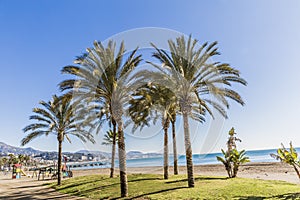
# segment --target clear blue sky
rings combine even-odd
[[[259,1],[216,1],[128,1],[124,2],[84,1],[22,1],[0,0],[0,46],[1,68],[0,89],[1,93],[0,116],[0,141],[13,145],[19,146],[21,138],[25,136],[21,129],[29,123],[28,118],[33,107],[37,106],[40,100],[48,100],[53,93],[58,93],[57,84],[66,77],[60,74],[61,67],[72,63],[75,57],[80,54],[96,40],[104,40],[111,36],[120,32],[135,28],[150,27],[159,27],[172,29],[187,34],[191,34],[201,42],[218,40],[222,55],[219,59],[224,62],[228,62],[240,70],[243,76],[249,82],[248,86],[238,88],[246,102],[246,107],[232,104],[229,114],[229,119],[225,121],[219,137],[211,151],[218,151],[225,146],[228,131],[233,125],[243,141],[240,148],[252,149],[277,148],[281,142],[287,143],[292,140],[296,146],[300,146],[299,106],[300,98],[299,88],[300,84],[300,1]],[[156,151],[162,151],[162,134],[158,134],[151,139],[143,140],[127,136],[127,150]],[[193,135],[196,135],[193,142],[194,153],[199,153],[210,123],[209,119],[206,125],[199,125],[198,130],[195,123],[191,124]],[[38,149],[47,150],[57,150],[55,137],[43,138],[34,141],[28,145]],[[72,151],[86,148],[91,149],[109,150],[108,147],[84,145],[74,139],[72,145],[64,144],[64,151]],[[183,154],[183,145],[179,143],[179,152]],[[182,135],[182,128],[178,128],[180,139]],[[97,138],[101,141],[101,134]]]

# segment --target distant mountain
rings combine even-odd
[[[26,148],[22,148],[9,145],[6,144],[2,142],[0,142],[0,155],[7,155],[11,153],[16,154],[22,154],[31,155],[36,154],[34,155],[42,153],[42,151],[36,150],[30,147]]]
[[[147,158],[158,157],[162,157],[162,154],[158,153],[145,153],[138,151],[129,151],[128,153],[127,151],[126,158],[129,159]],[[99,151],[79,150],[81,151],[77,151],[76,153],[91,154],[98,156],[104,157],[107,158],[111,158],[111,153]],[[116,159],[118,159],[118,151],[116,151]]]
[[[88,154],[92,154],[96,156],[98,156],[102,158],[111,158],[111,153],[104,152],[100,151],[93,151],[85,150],[81,150],[76,152],[77,153],[81,153],[86,155]]]
[[[58,154],[55,152],[48,152],[44,151],[36,150],[30,147],[26,148],[22,148],[9,145],[6,144],[2,142],[0,142],[0,155],[7,155],[11,153],[15,154],[15,155],[19,154],[34,155],[38,155],[40,154],[45,155],[50,153],[54,154]],[[127,159],[149,158],[156,157],[162,157],[162,154],[158,153],[145,153],[138,151],[128,151],[126,157],[127,155]],[[86,155],[88,154],[92,154],[95,156],[108,159],[111,158],[111,153],[99,151],[80,150],[75,153],[81,153]],[[116,159],[118,159],[118,151],[116,151]],[[68,152],[62,152],[65,153],[70,153]]]
[[[147,158],[161,157],[164,156],[160,153],[145,153],[138,151],[129,151],[128,153],[127,151],[126,157],[127,155],[127,159],[132,159]]]

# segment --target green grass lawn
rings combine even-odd
[[[186,179],[184,175],[175,176],[171,176],[169,180],[163,180],[161,175],[145,174],[134,174],[128,175],[129,193],[128,199],[172,199],[300,199],[300,185],[293,184],[281,181],[272,181],[240,178],[228,179],[224,177],[215,177],[195,176],[195,188],[188,188]],[[119,182],[119,178],[117,177],[112,179],[104,175],[93,175],[89,176],[79,177],[64,180],[60,187],[55,186],[55,182],[50,185],[62,193],[67,193],[71,195],[87,197],[93,199],[120,199]]]

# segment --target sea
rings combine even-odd
[[[270,156],[271,153],[276,154],[277,150],[278,149],[268,149],[266,150],[254,150],[246,151],[246,156],[248,156],[250,160],[250,162],[280,162]],[[153,158],[146,158],[128,159],[127,162],[127,167],[146,167],[159,166],[163,166],[163,157],[155,157]],[[220,156],[223,157],[223,153],[210,153],[206,154],[194,154],[193,157],[193,161],[194,165],[220,164],[222,164],[217,160],[216,156]],[[111,167],[109,161],[106,162],[101,162],[101,165],[91,165],[93,166],[88,165],[80,167],[72,168],[72,170],[81,169],[107,168]],[[185,166],[186,164],[185,155],[179,155],[178,158],[178,165],[181,166]],[[172,166],[173,160],[173,155],[169,156],[169,165]],[[115,161],[115,166],[118,167],[119,163],[118,164],[118,160]],[[300,148],[296,148],[296,152],[300,152]]]

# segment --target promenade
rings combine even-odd
[[[44,184],[51,182],[51,180],[37,181],[37,179],[35,178],[22,177],[21,179],[11,179],[11,175],[9,174],[5,176],[1,173],[0,174],[0,199],[13,200],[21,200],[50,199],[54,199],[75,200],[79,200],[79,199],[83,200],[85,198],[74,197],[64,194],[55,191],[54,189],[50,188],[46,185]]]

